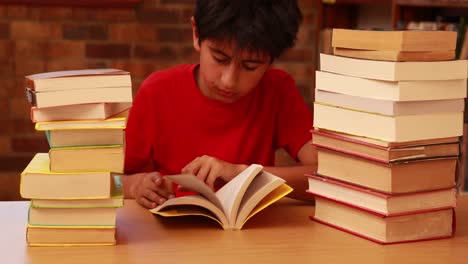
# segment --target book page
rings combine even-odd
[[[179,174],[177,175],[170,175],[166,176],[172,181],[180,185],[189,190],[194,191],[206,198],[216,206],[222,210],[222,205],[220,201],[213,190],[207,185],[199,179],[194,175],[186,174]]]
[[[233,179],[227,183],[220,189],[216,193],[216,195],[220,201],[223,207],[225,214],[228,218],[228,222],[233,226],[235,222],[237,215],[238,209],[245,192],[250,184],[254,178],[263,168],[263,166],[256,164],[252,164],[246,169],[238,175]]]
[[[178,198],[169,199],[164,203],[155,208],[150,210],[151,213],[160,215],[165,216],[173,216],[196,215],[201,215],[210,217],[206,213],[202,208],[206,209],[213,213],[213,215],[217,217],[217,221],[222,225],[224,229],[227,229],[228,225],[227,219],[222,210],[216,206],[206,198],[200,195],[188,195],[190,196],[176,197]],[[191,210],[183,210],[184,207],[179,205],[184,205],[191,206]],[[196,206],[203,207],[196,211]]]
[[[252,183],[249,186],[243,198],[239,207],[239,212],[235,222],[237,227],[239,223],[243,223],[249,214],[258,203],[266,196],[275,189],[285,182],[284,180],[274,175],[267,172],[263,171],[253,179]]]
[[[291,187],[284,183],[278,187],[271,192],[266,195],[256,206],[253,210],[251,210],[245,220],[237,222],[234,229],[241,229],[245,222],[253,216],[268,206],[272,204],[288,194],[293,190]]]

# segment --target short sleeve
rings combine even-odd
[[[293,158],[297,160],[297,155],[302,146],[311,139],[311,135],[310,131],[313,126],[313,119],[311,110],[308,108],[298,90],[293,79],[290,75],[285,74],[283,81],[278,89],[280,94],[279,101],[279,107],[277,117],[277,144],[279,148],[284,148]]]

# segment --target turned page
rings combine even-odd
[[[207,199],[211,202],[217,207],[224,211],[222,205],[220,201],[213,190],[207,185],[202,181],[193,175],[187,174],[180,174],[178,175],[171,175],[167,176],[170,180],[180,185],[189,190],[194,191],[198,193]]]
[[[241,202],[244,195],[248,187],[257,174],[258,174],[262,171],[263,167],[257,164],[253,164],[246,169],[226,184],[220,189],[216,193],[216,195],[220,201],[223,207],[225,214],[228,218],[229,224],[233,226],[237,217],[237,213]]]

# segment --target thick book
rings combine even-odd
[[[50,147],[53,148],[63,147],[92,146],[115,145],[123,145],[125,138],[125,133],[123,129],[107,129],[70,129],[60,130],[58,129],[45,131],[46,136]]]
[[[417,142],[404,142],[407,143],[397,146],[388,146],[376,144],[362,138],[348,136],[344,134],[315,129],[311,131],[312,133],[312,144],[318,147],[333,150],[352,155],[368,157],[372,157],[372,159],[387,163],[400,161],[444,157],[458,157],[460,154],[460,148],[459,139],[456,137],[450,141],[444,142],[440,142],[440,138],[434,141],[428,141],[421,144]]]
[[[307,174],[309,186],[307,192],[315,196],[324,198],[380,214],[386,216],[404,215],[451,208],[456,208],[456,188],[451,188],[445,189],[393,195],[379,192],[340,181],[331,178],[323,177],[317,174]]]
[[[334,55],[354,58],[371,60],[390,61],[446,61],[455,59],[455,50],[426,51],[404,51],[382,50],[373,50],[353,49],[334,47],[333,52]]]
[[[109,88],[77,89],[75,90],[64,90],[45,92],[38,92],[27,88],[25,91],[28,102],[34,107],[43,108],[48,107],[63,106],[79,104],[99,103],[103,102],[108,103],[122,103],[133,102],[132,87],[111,87]]]
[[[122,112],[130,108],[132,104],[130,101],[126,103],[97,103],[85,104],[71,105],[51,107],[42,108],[32,107],[30,113],[31,119],[34,123],[39,122],[61,121],[80,120],[103,120]]]
[[[345,133],[387,141],[398,142],[420,140],[449,137],[454,137],[463,135],[463,112],[444,112],[427,114],[398,116],[386,115],[371,113],[314,102],[314,125],[316,128],[323,129]]]
[[[468,60],[439,61],[429,62],[399,62],[379,61],[359,59],[330,55],[324,54],[320,54],[320,70],[339,74],[371,79],[391,81],[407,81],[430,80],[449,80],[466,79],[468,70]]]
[[[457,32],[449,31],[424,31],[420,30],[416,31],[407,30],[401,31],[386,31],[364,30],[338,29],[333,29],[332,38],[332,46],[342,48],[368,50],[410,51],[437,51],[456,50]]]
[[[117,208],[107,207],[109,208],[41,208],[29,207],[28,224],[30,226],[102,226],[115,227],[116,223],[116,216]]]
[[[455,212],[453,208],[404,215],[386,216],[372,212],[356,207],[324,198],[320,197],[316,197],[315,215],[311,218],[318,222],[366,239],[381,244],[388,244],[429,240],[439,239],[452,237],[455,232]]]
[[[29,199],[62,199],[66,200],[83,199],[105,199],[112,197],[112,187],[115,177],[121,177],[110,172],[81,172],[59,173],[50,171],[49,155],[46,153],[37,153],[21,174],[20,185],[20,191],[21,197]]]
[[[382,162],[371,157],[358,156],[320,148],[317,148],[318,152],[318,166],[317,173],[321,175],[381,192],[392,194],[405,193],[451,188],[455,186],[455,182],[457,159],[456,157],[439,158],[405,161],[389,163]]]
[[[77,199],[35,199],[31,200],[30,206],[33,208],[46,208],[50,209],[79,208],[118,208],[123,207],[124,203],[123,189],[123,185],[120,177],[115,177],[111,184],[111,195],[109,198],[99,199],[91,199],[87,198]]]
[[[35,226],[27,225],[26,239],[28,246],[97,246],[116,245],[116,237],[115,239],[116,230],[115,226],[69,226],[71,227],[63,226]]]
[[[374,99],[396,101],[420,101],[431,100],[456,99],[465,98],[467,94],[467,88],[466,79],[444,80],[430,80],[408,81],[389,81],[375,80],[356,77],[337,74],[321,71],[316,71],[316,89],[319,90]]]
[[[35,125],[35,130],[39,131],[58,130],[69,130],[92,129],[125,129],[128,113],[128,111],[125,111],[113,117],[103,120],[85,120],[63,121],[41,122],[37,122]]]
[[[194,176],[185,174],[168,176],[170,180],[190,190],[197,192],[199,194],[174,198],[168,200],[163,204],[149,211],[155,214],[168,217],[194,215],[205,216],[218,222],[225,230],[229,229],[240,230],[246,221],[254,215],[276,201],[280,199],[292,191],[292,188],[285,184],[285,180],[264,171],[261,165],[253,164],[215,192],[209,188],[206,184]]]
[[[351,109],[355,109],[360,111],[380,114],[385,115],[391,115],[395,116],[400,115],[416,115],[445,112],[464,112],[464,98],[435,100],[417,101],[397,101],[369,98],[338,93],[321,90],[315,90],[315,100],[320,103]]]
[[[116,69],[87,69],[85,70],[74,70],[49,72],[30,75],[25,77],[25,81],[26,87],[38,92],[44,92],[64,90],[89,89],[99,88],[120,87],[132,87],[130,73],[128,72]]]
[[[353,141],[359,141],[373,145],[388,148],[395,148],[416,146],[427,145],[446,144],[455,143],[460,141],[460,137],[453,137],[437,138],[422,140],[409,141],[397,142],[393,142],[376,139],[365,137],[344,133],[322,129],[313,129],[327,134],[335,134],[348,140]]]
[[[91,146],[69,147],[52,148],[49,150],[50,166],[50,170],[54,172],[90,172],[107,171],[119,173],[123,173],[124,165],[124,155],[125,150],[123,145],[110,145],[106,146]]]

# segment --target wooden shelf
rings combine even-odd
[[[0,5],[5,4],[22,4],[42,6],[48,6],[83,7],[132,7],[140,3],[142,0],[78,0],[80,1],[72,0],[1,0]]]

